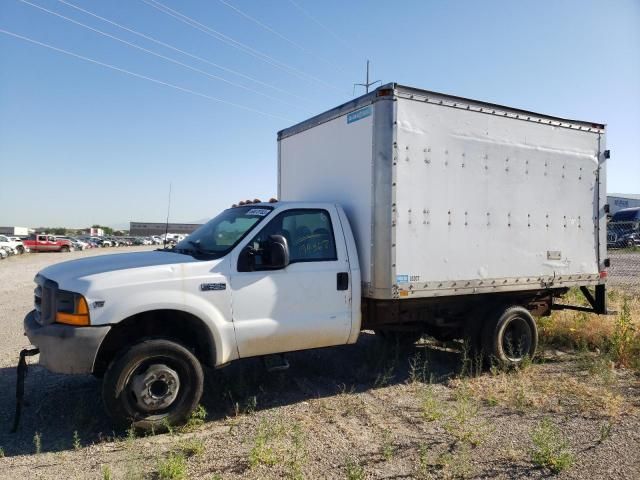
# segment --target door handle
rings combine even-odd
[[[337,273],[337,290],[340,291],[348,290],[349,284],[349,276],[348,272],[341,272]]]

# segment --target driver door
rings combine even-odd
[[[231,279],[233,319],[240,358],[246,357],[343,344],[347,343],[351,328],[351,288],[346,246],[335,209],[294,209],[279,213],[236,253],[246,248],[253,249],[257,271],[238,271],[238,253],[233,257]],[[272,235],[282,235],[287,241],[289,252],[289,265],[279,270],[258,270],[266,266],[260,262],[260,248]]]

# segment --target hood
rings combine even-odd
[[[150,252],[138,252],[118,254],[110,254],[67,261],[55,264],[40,271],[40,275],[63,284],[67,280],[75,279],[113,271],[157,266],[198,262],[199,261],[188,255],[162,251],[154,251]]]

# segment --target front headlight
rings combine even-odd
[[[62,291],[58,291],[57,302],[56,322],[59,323],[80,326],[86,326],[90,325],[90,321],[88,305],[86,299],[81,295],[76,293],[60,290]]]

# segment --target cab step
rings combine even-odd
[[[265,367],[268,372],[274,372],[287,370],[290,366],[288,361],[283,354],[275,354],[269,355],[263,357]]]

